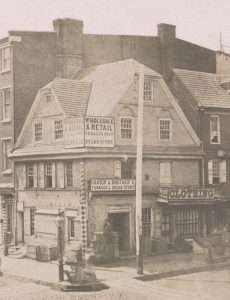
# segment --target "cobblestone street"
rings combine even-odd
[[[67,293],[53,290],[44,286],[31,283],[25,283],[3,277],[0,278],[0,300],[18,300],[22,299],[27,300],[43,300],[47,299],[52,300],[66,299],[93,300],[102,299],[137,300],[142,299],[151,300],[166,300],[170,299],[181,300],[192,300],[196,299],[203,300],[229,300],[230,269],[225,269],[223,270],[206,272],[180,276],[154,281],[145,282],[136,280],[131,278],[127,278],[124,280],[115,280],[110,282],[111,289],[98,292],[74,292]]]

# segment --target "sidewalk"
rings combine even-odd
[[[210,270],[215,268],[230,267],[230,261],[216,264],[210,264],[206,262],[204,254],[192,253],[188,254],[171,254],[148,257],[144,259],[144,276],[138,276],[136,270],[136,262],[135,258],[120,260],[113,263],[101,266],[92,267],[99,281],[104,283],[108,286],[111,286],[114,281],[122,281],[129,278],[134,278],[142,280],[153,280],[178,275]],[[18,259],[2,256],[2,265],[1,269],[3,273],[3,276],[18,278],[25,281],[32,281],[36,283],[46,285],[55,288],[59,288],[64,285],[70,284],[66,281],[62,283],[58,283],[58,266],[57,262],[40,262],[26,258],[22,259]]]

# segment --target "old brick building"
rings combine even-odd
[[[131,59],[114,63],[79,69],[72,80],[56,78],[39,91],[24,125],[12,156],[15,162],[18,201],[17,222],[17,241],[26,241],[33,235],[42,238],[55,238],[56,232],[54,220],[60,209],[64,211],[65,219],[65,243],[81,239],[82,223],[82,200],[86,201],[88,222],[87,231],[88,242],[95,232],[103,232],[105,222],[108,218],[114,231],[119,233],[119,251],[130,251],[135,249],[135,177],[138,89],[139,63]],[[160,75],[151,69],[144,67],[144,110],[143,161],[143,200],[142,219],[143,233],[147,240],[173,245],[176,236],[186,236],[203,235],[205,230],[205,205],[214,200],[213,189],[204,189],[202,179],[203,151],[198,138]]]
[[[205,185],[214,188],[217,197],[215,202],[207,211],[207,234],[217,230],[230,230],[229,224],[230,212],[230,188],[229,184],[230,178],[230,165],[229,161],[230,141],[230,93],[230,83],[228,74],[214,74],[185,70],[174,69],[173,75],[169,84],[172,91],[191,124],[201,139],[205,153],[204,168],[204,181]]]

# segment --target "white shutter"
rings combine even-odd
[[[209,162],[208,160],[208,182],[209,184],[213,184],[213,163],[211,159]]]
[[[169,162],[165,162],[167,163],[160,163],[160,184],[170,184],[172,183],[171,172],[171,163]]]
[[[33,165],[34,171],[34,188],[37,188],[38,186],[38,171],[37,164],[35,164]]]
[[[114,177],[119,178],[121,178],[121,162],[119,161],[114,161]]]
[[[60,172],[57,172],[57,177],[59,178],[57,178],[59,181],[59,186],[60,188],[64,188],[65,186],[65,166],[64,162],[60,162],[59,165],[58,171]]]
[[[44,180],[45,172],[44,167],[44,163],[40,163],[42,164],[39,164],[39,178],[40,188],[44,188],[45,184]]]
[[[222,162],[221,160],[219,165],[220,171],[220,181],[221,183],[225,183],[226,181],[226,160],[222,160]]]
[[[56,188],[56,163],[52,163],[52,188]]]

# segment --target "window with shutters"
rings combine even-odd
[[[33,188],[34,186],[34,166],[33,164],[29,164],[26,166],[27,182],[27,187],[29,188]]]
[[[213,115],[211,115],[210,118],[210,136],[211,144],[220,144],[220,127],[219,116]]]
[[[128,140],[133,138],[133,118],[131,117],[121,117],[120,120],[120,135],[121,139]]]
[[[171,140],[171,120],[169,119],[160,119],[159,122],[159,140],[162,141],[167,141]]]
[[[52,163],[46,163],[45,166],[45,187],[48,188],[52,188],[53,182],[54,178],[53,180],[53,172]]]
[[[160,165],[160,185],[170,185],[172,184],[171,167],[171,163],[169,162],[161,162]]]
[[[209,184],[214,184],[212,185],[223,183],[227,182],[226,181],[226,160],[220,160],[214,159],[216,160],[210,160],[208,163],[208,178]]]

